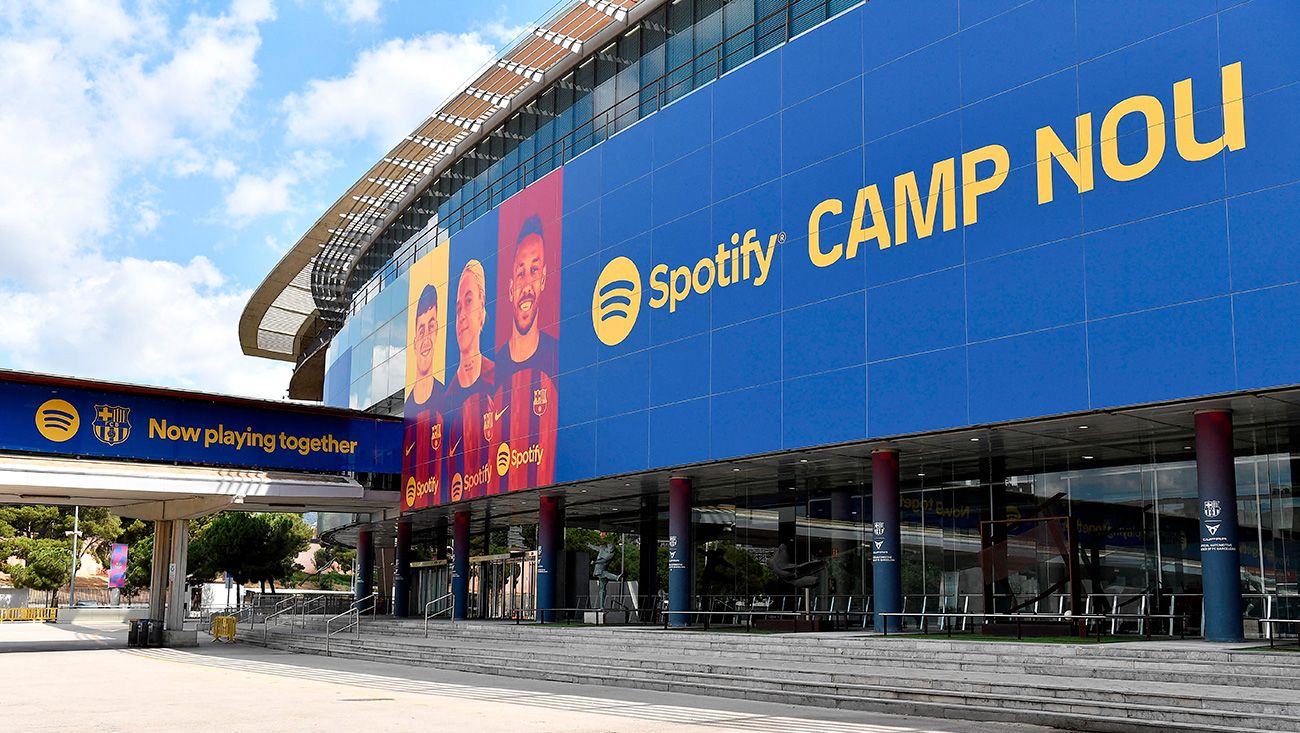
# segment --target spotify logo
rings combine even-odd
[[[496,466],[498,475],[504,477],[509,471],[511,464],[511,449],[507,442],[502,442],[497,449],[496,460]]]
[[[64,442],[75,436],[79,428],[80,420],[79,415],[75,407],[68,402],[60,399],[51,399],[42,404],[36,411],[35,422],[38,432],[47,439],[53,442]]]
[[[630,333],[636,322],[641,305],[642,293],[641,278],[636,265],[629,258],[620,256],[607,263],[597,280],[593,293],[592,310],[593,327],[599,340],[606,345],[612,346],[622,342]]]
[[[408,479],[408,482],[405,491],[406,506],[413,507],[418,497],[417,480],[413,476]]]
[[[451,501],[460,501],[462,497],[464,489],[464,480],[461,473],[457,472],[453,477],[451,484]]]

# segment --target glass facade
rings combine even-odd
[[[1047,517],[1068,517],[1076,531],[1074,553],[1086,610],[1094,613],[1187,614],[1192,633],[1200,626],[1201,581],[1195,460],[1180,455],[1181,445],[1129,446],[1146,456],[1100,467],[1061,468],[1044,459],[1036,469],[1034,454],[983,459],[957,454],[917,463],[904,453],[901,496],[902,578],[905,611],[984,612],[990,595],[998,612],[1059,613],[1069,609],[1067,543],[1052,534],[1068,524],[1030,521]],[[873,588],[871,548],[873,525],[869,460],[862,460],[859,475],[808,464],[806,478],[754,483],[743,479],[701,491],[695,514],[697,608],[715,611],[758,609],[835,611],[869,611]],[[1264,437],[1256,449],[1266,452],[1236,458],[1241,548],[1241,586],[1248,636],[1257,633],[1249,619],[1287,617],[1297,612],[1297,566],[1300,550],[1294,519],[1296,507],[1291,467],[1298,457],[1268,440],[1270,429],[1247,429],[1244,438]],[[982,522],[1020,519],[1006,530],[1004,555],[995,562],[981,536]],[[982,562],[1005,570],[986,596],[985,579],[991,576]],[[1135,619],[1118,631],[1138,631]],[[1154,631],[1168,633],[1166,619]]]
[[[529,184],[644,117],[792,37],[859,3],[855,0],[679,0],[657,8],[540,93],[444,172],[376,241],[364,255],[350,279],[349,292],[355,292],[345,325],[327,347],[325,404],[364,409],[400,402],[403,339],[385,330],[404,320],[405,302],[390,291],[405,292],[405,274],[415,260]]]

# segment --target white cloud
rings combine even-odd
[[[238,166],[233,162],[228,159],[222,158],[213,163],[211,172],[214,178],[221,180],[228,180],[234,177],[239,171]]]
[[[330,0],[325,7],[330,16],[342,22],[350,24],[365,23],[377,23],[380,19],[380,9],[382,4],[380,0]]]
[[[297,208],[293,201],[294,188],[305,180],[317,176],[336,164],[327,153],[319,151],[310,155],[299,150],[286,165],[276,172],[266,175],[245,174],[238,177],[225,199],[226,212],[229,216],[241,221],[258,217],[281,213]]]
[[[0,337],[0,356],[24,369],[274,396],[282,394],[288,381],[284,366],[243,357],[236,342],[236,320],[247,294],[229,285],[211,262],[198,256],[185,263],[116,257],[107,248],[118,232],[152,232],[166,212],[146,182],[151,175],[189,175],[207,170],[235,174],[207,149],[239,132],[241,109],[258,76],[255,55],[261,42],[258,24],[273,17],[269,0],[234,0],[227,12],[213,16],[192,14],[174,27],[147,2],[127,12],[117,0],[54,0],[50,2],[6,3],[0,10],[0,156]]]
[[[310,81],[303,91],[288,96],[284,102],[289,139],[297,144],[320,144],[356,140],[370,140],[378,147],[386,149],[394,145],[415,128],[441,103],[470,80],[471,75],[494,57],[494,44],[483,33],[472,32],[460,34],[434,33],[410,39],[395,39],[360,54],[347,75],[340,78]]]
[[[128,258],[111,260],[88,254],[85,258],[64,264],[60,285],[37,292],[0,292],[0,351],[14,354],[17,368],[265,397],[284,397],[290,372],[289,365],[242,356],[237,341],[236,323],[249,293],[230,287],[216,267],[204,257],[195,257],[186,263]]]

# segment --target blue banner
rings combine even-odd
[[[272,468],[327,472],[400,472],[401,425],[400,421],[346,415],[337,411],[246,401],[180,396],[173,393],[104,387],[95,388],[0,380],[0,451],[259,468]]]

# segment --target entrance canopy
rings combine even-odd
[[[118,515],[150,520],[188,519],[223,510],[369,513],[394,506],[394,492],[370,489],[400,470],[401,421],[353,411],[23,373],[0,371],[0,503],[35,503],[110,507]]]

